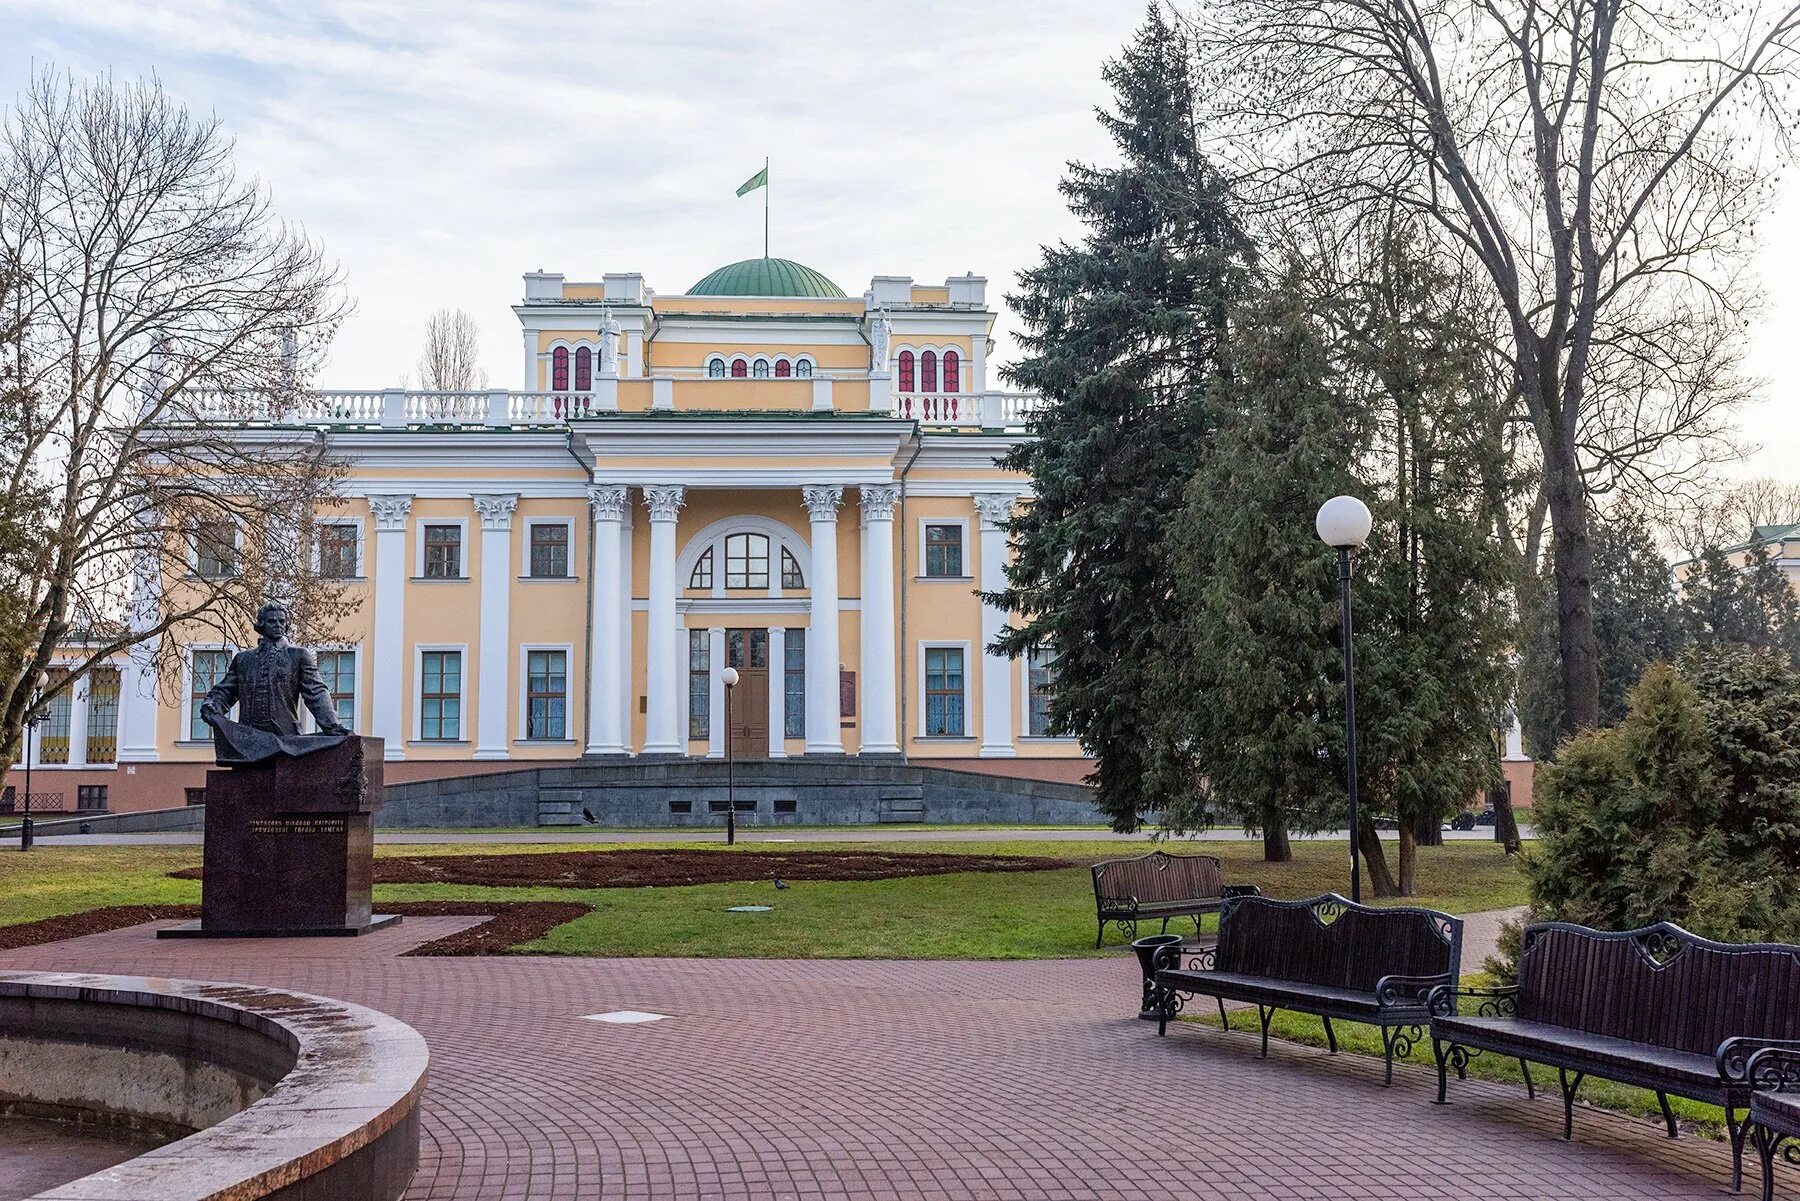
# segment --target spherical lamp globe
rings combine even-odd
[[[1316,532],[1323,542],[1334,549],[1359,548],[1365,543],[1372,527],[1372,515],[1364,502],[1354,496],[1340,495],[1325,502],[1318,510],[1315,523]]]
[[[721,679],[726,687],[733,687],[739,682],[739,673],[734,667],[726,667],[721,673]]]

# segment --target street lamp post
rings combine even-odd
[[[724,688],[724,735],[727,776],[727,845],[735,845],[735,803],[734,764],[732,730],[732,698],[733,690],[739,679],[739,674],[735,668],[728,666],[720,673]]]
[[[1353,496],[1337,496],[1325,502],[1317,512],[1315,526],[1318,537],[1338,553],[1341,617],[1341,638],[1345,683],[1345,706],[1346,773],[1351,875],[1351,901],[1360,902],[1359,818],[1351,584],[1354,552],[1364,545],[1372,527],[1372,516],[1366,504]]]
[[[25,852],[33,848],[34,836],[31,814],[31,782],[32,764],[34,757],[33,736],[40,718],[35,715],[26,719],[24,733],[24,802],[20,836],[20,850]]]

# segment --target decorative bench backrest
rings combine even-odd
[[[1800,947],[1780,944],[1728,944],[1701,938],[1667,922],[1628,932],[1605,932],[1567,923],[1545,923],[1529,926],[1522,936],[1517,1017],[1681,1051],[1711,1055],[1728,1036],[1800,1039]]]
[[[1096,896],[1101,900],[1146,903],[1221,897],[1224,881],[1219,858],[1203,855],[1185,856],[1156,851],[1140,857],[1096,863],[1092,869]]]
[[[1261,897],[1228,898],[1221,912],[1219,939],[1214,964],[1217,971],[1268,977],[1296,983],[1372,992],[1381,978],[1391,975],[1425,976],[1456,972],[1459,968],[1461,921],[1447,914],[1417,907],[1381,908],[1358,905],[1332,893],[1306,900],[1284,901]]]

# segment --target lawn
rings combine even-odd
[[[529,952],[603,956],[702,955],[739,957],[1034,958],[1118,953],[1121,936],[1109,929],[1107,951],[1095,952],[1092,890],[1086,862],[1139,851],[1104,841],[1045,841],[1024,837],[1012,842],[806,843],[806,850],[907,850],[957,854],[1045,855],[1073,861],[1072,868],[1030,873],[966,873],[879,881],[798,883],[781,892],[768,882],[629,889],[495,888],[454,885],[383,885],[375,891],[380,900],[580,900],[596,911],[520,948]],[[0,852],[0,926],[112,905],[198,902],[199,883],[167,879],[167,872],[199,863],[198,847],[41,847],[28,854]],[[1527,900],[1524,876],[1492,843],[1460,842],[1420,850],[1420,902],[1458,913],[1507,907]],[[1345,887],[1343,847],[1328,843],[1299,843],[1291,864],[1263,864],[1258,842],[1208,844],[1205,850],[1222,858],[1229,882],[1258,884],[1268,894],[1294,898]],[[378,848],[378,855],[528,854],[583,849],[583,844],[467,844]],[[752,844],[729,851],[712,844],[594,843],[591,849],[701,847],[717,853],[755,855],[792,844]],[[770,913],[727,913],[728,906],[770,904]]]

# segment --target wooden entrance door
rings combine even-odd
[[[767,629],[728,629],[726,633],[726,664],[738,670],[740,680],[732,692],[727,734],[734,759],[766,758],[769,750],[769,637]]]

